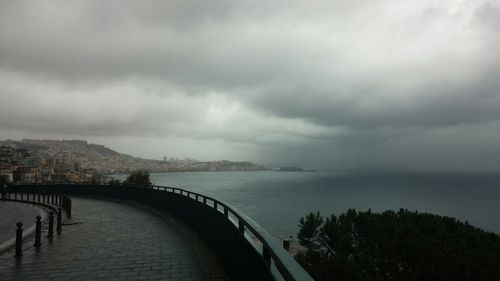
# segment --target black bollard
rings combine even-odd
[[[22,227],[23,223],[21,222],[17,222],[16,227],[17,225],[16,234],[16,251],[15,256],[16,258],[20,258],[22,255],[22,239],[23,231]]]
[[[58,208],[57,217],[57,229],[56,229],[58,234],[60,234],[62,229],[62,209],[60,208]]]
[[[42,225],[41,220],[41,216],[39,215],[37,216],[36,217],[36,221],[35,238],[35,242],[34,246],[36,247],[40,247],[41,245],[41,227]]]
[[[51,210],[49,213],[49,220],[48,233],[47,237],[50,238],[54,237],[53,236],[53,230],[54,218],[54,214]]]

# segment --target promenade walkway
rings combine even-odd
[[[72,198],[73,208],[71,225],[64,225],[62,235],[56,235],[49,244],[44,230],[41,249],[36,251],[31,240],[24,243],[24,255],[18,262],[13,256],[13,250],[0,255],[0,280],[120,280],[206,280],[200,263],[190,244],[179,231],[168,219],[154,214],[146,210],[125,204],[93,199],[79,198]]]

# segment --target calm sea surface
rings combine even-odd
[[[233,205],[251,217],[277,238],[281,238],[296,234],[298,221],[303,216],[312,211],[318,211],[325,215],[342,213],[350,208],[365,210],[370,208],[374,211],[395,210],[402,208],[455,217],[462,221],[467,220],[472,225],[500,234],[500,174],[356,174],[326,171],[310,172],[207,172],[185,173],[159,173],[150,175],[154,184],[177,187],[211,196]]]

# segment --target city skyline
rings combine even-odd
[[[85,139],[137,157],[161,160],[164,155],[184,156],[202,160],[225,159],[275,165],[293,164],[321,168],[356,170],[429,170],[500,171],[500,81],[500,59],[496,51],[500,38],[500,4],[490,1],[334,1],[202,1],[84,1],[77,4],[58,0],[46,1],[18,1],[3,3],[0,13],[0,139]]]

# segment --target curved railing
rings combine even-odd
[[[154,185],[150,187],[146,186],[141,188],[151,188],[180,194],[209,206],[222,213],[240,232],[242,236],[255,246],[256,250],[260,250],[262,260],[270,272],[273,264],[284,280],[313,280],[293,258],[282,247],[278,245],[275,238],[256,222],[235,207],[223,201],[194,192],[188,191],[183,189]]]
[[[0,193],[0,199],[6,201],[14,201],[27,203],[40,205],[50,209],[57,214],[58,208],[63,208],[62,209],[66,214],[69,219],[71,216],[71,199],[67,196],[63,194],[42,192],[41,191],[29,192],[25,192],[17,190],[12,190],[8,189]]]
[[[85,195],[131,200],[147,204],[153,207],[165,210],[189,224],[204,241],[216,252],[223,263],[231,279],[240,280],[277,280],[296,281],[300,280],[309,281],[313,280],[293,258],[289,253],[285,251],[269,233],[257,223],[233,206],[220,200],[194,192],[178,188],[162,186],[118,185],[97,184],[93,185],[81,184],[60,184],[54,185],[16,186],[21,190],[33,190],[62,191],[66,194]]]

